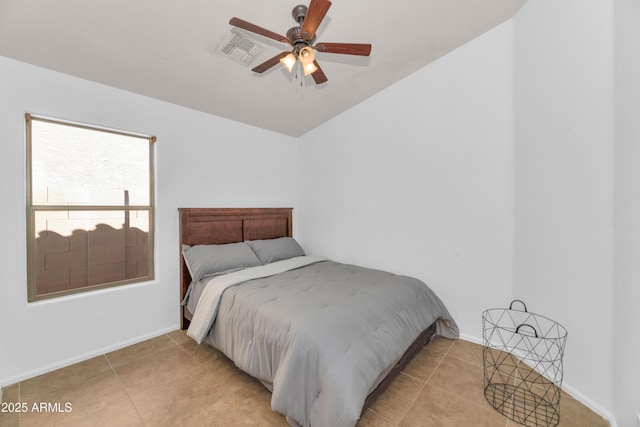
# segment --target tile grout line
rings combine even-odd
[[[400,421],[396,424],[399,425],[413,406],[417,400],[419,395],[420,395],[425,388],[427,383],[428,382],[424,382],[421,387],[419,391],[416,395],[411,401],[408,407],[404,412],[400,418]]]
[[[177,345],[180,345],[176,340],[172,338],[169,334],[165,334],[167,337]]]
[[[431,374],[430,374],[426,380],[419,379],[403,371],[399,373],[405,375],[408,377],[422,383],[422,385],[420,389],[414,398],[410,402],[408,408],[404,412],[397,423],[385,416],[381,414],[370,408],[367,408],[377,415],[386,420],[398,426],[406,416],[409,411],[413,406],[417,400],[418,397],[422,392],[431,378],[439,367],[446,356],[448,352],[442,353],[432,350],[428,349],[428,345],[424,345],[422,350],[431,351],[438,354],[442,354],[442,359],[438,363]],[[454,345],[452,343],[451,347]]]
[[[420,392],[422,392],[428,383],[435,374],[442,364],[447,357],[465,364],[474,365],[474,364],[456,357],[451,354],[450,353],[453,348],[458,340],[455,340],[448,349],[444,353],[433,350],[428,350],[442,355],[442,359],[440,360],[431,374],[427,379],[424,384]],[[478,403],[472,400],[464,399],[466,402],[482,409],[489,410]],[[408,409],[403,416],[400,422],[404,419],[411,408],[415,403],[420,393],[418,393]],[[509,423],[509,418],[505,416],[505,427],[508,427]],[[482,365],[481,367],[483,370],[484,368]],[[406,374],[412,378],[411,376]]]
[[[167,334],[163,334],[153,338],[132,344],[115,351],[123,350],[137,345],[146,342],[159,338],[163,336],[169,339],[173,345],[181,346]],[[170,345],[166,345],[165,347],[156,348],[151,352],[140,357],[138,359],[154,355],[157,353],[170,348]],[[105,353],[104,356],[108,358],[107,353]],[[130,361],[125,362],[129,363]]]
[[[377,415],[395,425],[395,426],[399,426],[402,421],[417,399],[419,395],[423,390],[426,385],[426,382],[410,375],[405,373],[404,371],[400,371],[398,375],[404,375],[410,378],[418,381],[422,384],[420,390],[416,394],[415,399],[411,400],[407,409],[403,413],[398,422],[395,422],[389,418],[381,414],[370,408],[367,408]]]
[[[491,407],[490,409],[485,407],[481,404],[474,400],[467,399],[463,399],[468,403],[473,405],[481,409],[492,412],[496,412],[501,415],[506,419],[505,427],[508,427],[509,422],[509,418],[504,415],[499,413],[495,408]],[[449,355],[449,350],[451,350],[454,346],[458,340],[456,340],[451,346],[447,353],[444,357],[449,357],[461,363],[469,365],[474,366],[474,364],[465,360],[463,360],[452,355]],[[484,395],[484,363],[480,367],[483,372],[482,382],[483,384],[483,397],[485,397],[485,403],[487,398]]]
[[[381,414],[370,408],[367,409],[370,410],[375,414],[387,421],[397,426],[400,424],[417,399],[420,394],[424,389],[426,385],[429,380],[433,375],[444,359],[446,354],[435,352],[443,356],[436,366],[433,371],[426,380],[419,379],[409,374],[404,371],[404,370],[399,373],[405,375],[408,377],[422,383],[422,385],[415,397],[410,403],[406,411],[402,415],[399,422],[395,422],[389,418]],[[420,350],[433,351],[428,349],[426,345]]]
[[[394,421],[387,417],[381,414],[370,408],[367,408],[367,410],[372,412],[385,421],[386,421],[396,426],[399,424],[394,422]],[[361,413],[361,417],[360,420],[362,418],[362,414]],[[359,419],[358,421],[360,421]]]
[[[444,360],[447,355],[446,352],[433,370],[433,371],[423,383],[421,388],[414,398],[412,400],[408,408],[404,412],[397,425],[399,425],[406,416],[417,400],[419,396],[424,390],[429,381],[433,376]],[[433,351],[424,346],[424,349],[428,351]],[[415,378],[407,374],[406,374],[404,374],[412,378]],[[405,372],[400,372],[403,373]]]
[[[127,388],[122,381],[119,375],[108,358],[106,354],[102,355],[104,356],[116,377],[120,383],[126,394],[129,401],[134,408],[140,420],[143,424],[143,425],[147,425],[143,418],[139,411],[137,406],[131,396]]]

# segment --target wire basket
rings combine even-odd
[[[562,360],[568,332],[562,325],[543,316],[528,312],[525,303],[519,300],[513,300],[508,309],[490,309],[483,312],[483,336],[484,394],[486,399],[496,410],[517,423],[527,426],[538,427],[556,426],[560,420],[559,407],[563,374]],[[522,304],[522,310],[513,309],[514,302]]]

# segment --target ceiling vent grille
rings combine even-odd
[[[218,52],[222,55],[230,58],[245,65],[250,65],[260,53],[262,51],[263,47],[250,38],[232,28],[229,35],[221,44],[218,50]]]

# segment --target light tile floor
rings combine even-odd
[[[210,347],[198,345],[180,330],[4,388],[3,409],[10,410],[9,403],[26,402],[27,412],[0,413],[0,426],[108,426],[187,426],[287,426],[284,416],[270,410],[270,394],[260,383],[237,369],[224,355]],[[363,414],[357,427],[422,426],[462,427],[473,426],[495,426],[514,427],[518,425],[496,412],[483,397],[482,347],[463,340],[449,340],[437,337],[423,349],[383,394]],[[590,427],[609,426],[608,422],[566,394],[562,394],[560,408],[561,420],[559,427]],[[51,404],[48,409],[57,409],[62,412],[33,411],[33,404]]]

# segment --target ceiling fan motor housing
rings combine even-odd
[[[295,21],[299,24],[303,22],[307,12],[307,6],[303,5],[298,5],[293,8],[292,12],[292,16]]]
[[[291,28],[287,31],[286,36],[289,41],[296,51],[297,52],[303,48],[307,46],[312,46],[316,38],[315,34],[311,40],[304,40],[301,36],[301,26],[296,26]]]

